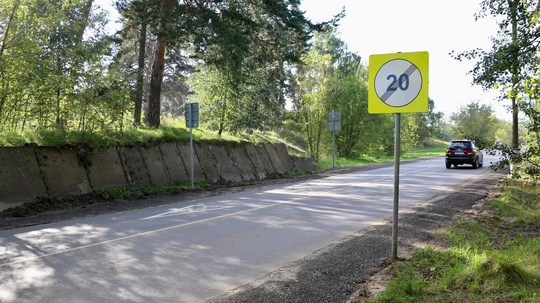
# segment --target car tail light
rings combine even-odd
[[[447,150],[446,153],[446,155],[454,155],[454,151],[450,150]]]
[[[472,150],[465,150],[465,155],[470,156],[470,155],[474,155],[474,151]]]

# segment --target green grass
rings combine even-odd
[[[449,250],[437,250],[429,248],[416,250],[410,260],[393,264],[391,270],[394,277],[385,291],[373,298],[356,302],[487,302],[540,302],[540,219],[540,208],[537,203],[540,199],[540,187],[515,181],[508,181],[503,195],[488,202],[493,208],[490,214],[478,220],[456,220],[450,230],[439,233],[450,246]]]
[[[359,167],[368,165],[373,164],[389,162],[393,162],[393,156],[385,156],[381,157],[369,156],[362,156],[355,159],[342,158],[338,158],[333,161],[332,157],[323,157],[316,163],[318,171],[324,171],[336,167],[340,168],[351,167]]]
[[[421,157],[440,156],[444,156],[448,144],[447,142],[439,141],[434,141],[429,145],[425,147],[414,149],[401,155],[400,159],[413,159]]]
[[[163,142],[188,142],[190,139],[190,129],[185,127],[181,120],[165,120],[159,128],[155,129],[142,126],[140,127],[127,127],[122,131],[81,132],[73,131],[67,132],[59,130],[35,131],[28,131],[16,133],[12,133],[0,132],[0,146],[17,147],[23,146],[27,144],[34,144],[38,146],[84,146],[92,148],[102,148],[114,146],[124,146],[145,145]],[[214,132],[201,129],[192,129],[193,139],[198,142],[227,141],[233,141],[235,142],[246,141],[244,138],[227,134],[219,136]]]
[[[373,164],[393,162],[394,160],[394,155],[364,155],[355,159],[341,158],[337,158],[333,160],[332,156],[322,156],[317,165],[317,169],[320,171],[324,171],[336,167],[358,167]],[[426,147],[421,147],[415,148],[401,155],[399,160],[408,160],[428,157],[437,156],[443,156],[447,147],[448,143],[440,141],[434,141]]]

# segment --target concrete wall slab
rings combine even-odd
[[[21,204],[35,199],[38,197],[47,195],[45,184],[42,178],[36,156],[33,148],[29,147],[0,147],[0,210],[21,205]]]
[[[254,145],[248,144],[244,146],[244,148],[247,155],[250,160],[250,161],[254,167],[254,172],[257,178],[260,179],[265,179],[268,173],[267,169],[265,168],[265,164],[263,161],[263,156],[266,157],[267,161],[269,161],[268,157],[265,153],[265,155],[260,155],[259,151]],[[264,152],[267,153],[266,152],[263,147]]]
[[[120,147],[118,150],[121,159],[125,170],[126,176],[131,187],[137,188],[151,184],[151,180],[148,171],[147,167],[139,147]]]
[[[311,172],[315,170],[315,164],[312,158],[293,158],[293,166],[295,171],[302,171]]]
[[[208,145],[209,144],[193,143],[194,150],[202,169],[207,181],[211,183],[216,183],[220,181],[220,176],[219,174],[217,161],[209,150]]]
[[[190,158],[191,148],[189,143],[177,143],[177,147],[180,153],[183,162],[186,168],[187,174],[190,181],[191,181],[191,162]],[[194,180],[206,180],[206,176],[203,172],[203,170],[193,146],[193,168]]]
[[[267,153],[271,163],[274,168],[276,173],[282,174],[286,172],[285,166],[282,162],[281,158],[279,157],[278,152],[275,148],[274,145],[268,143],[264,143],[263,145]]]
[[[241,181],[242,179],[239,172],[237,168],[234,164],[230,157],[227,153],[223,145],[219,145],[209,144],[208,147],[209,152],[213,155],[216,160],[216,168],[221,180],[230,181]]]
[[[54,148],[40,147],[36,147],[35,151],[43,176],[46,185],[48,189],[48,194],[55,196],[64,196],[82,194],[88,193],[92,191],[85,169],[80,161],[77,152],[73,150],[62,150]]]
[[[285,144],[281,143],[278,143],[273,145],[277,153],[277,155],[283,165],[283,168],[285,172],[294,170],[292,159],[288,152],[286,147]]]
[[[171,182],[182,182],[189,181],[190,177],[187,171],[178,147],[176,143],[162,143],[159,147],[163,156],[163,160],[166,170]]]
[[[89,154],[85,162],[86,169],[92,190],[111,188],[125,186],[129,185],[118,151],[114,148],[108,148],[110,149],[100,150],[94,153]]]
[[[161,185],[170,184],[172,181],[169,175],[159,146],[152,146],[150,147],[141,147],[140,150],[146,165],[147,170],[150,177],[150,181],[152,184]]]
[[[246,181],[253,180],[258,178],[258,174],[250,158],[247,153],[246,148],[246,144],[241,145],[239,144],[227,145],[226,148],[229,158],[232,163],[235,163],[241,178]]]

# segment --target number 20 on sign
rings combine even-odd
[[[428,52],[410,52],[408,53],[399,53],[371,55],[369,59],[369,65],[368,72],[369,76],[368,99],[368,112],[373,114],[382,113],[400,113],[427,112],[428,108]]]

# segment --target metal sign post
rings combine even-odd
[[[392,259],[397,259],[398,227],[399,193],[400,155],[400,125],[401,113],[422,112],[428,112],[428,52],[413,52],[411,53],[402,53],[371,55],[369,59],[368,82],[368,112],[372,114],[395,113],[394,162],[394,181],[392,243]]]
[[[400,122],[401,114],[396,112],[395,117],[395,124],[394,147],[394,179],[393,214],[392,243],[392,258],[395,259],[397,258],[398,226],[399,192],[400,159]]]
[[[190,171],[191,187],[194,188],[194,166],[193,145],[193,136],[192,129],[199,126],[199,103],[186,103],[185,110],[186,127],[190,128]]]
[[[341,114],[340,110],[330,110],[328,113],[328,130],[333,133],[332,134],[332,159],[333,167],[335,167],[335,132],[341,130]]]

